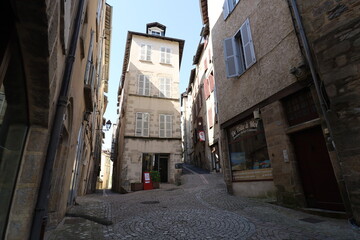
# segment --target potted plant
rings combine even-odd
[[[150,171],[150,176],[153,184],[153,188],[156,189],[160,188],[159,187],[160,179],[160,172],[158,171]]]
[[[134,182],[136,183],[131,183],[131,191],[138,191],[143,190],[143,183],[139,182]]]

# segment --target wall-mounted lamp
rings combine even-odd
[[[253,111],[253,115],[255,120],[257,120],[261,119],[260,113],[260,109],[257,109]]]
[[[109,131],[112,125],[111,121],[109,120],[108,120],[105,125],[105,129],[97,129],[95,130]]]

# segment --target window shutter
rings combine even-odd
[[[224,40],[224,53],[225,57],[226,69],[227,76],[228,78],[233,77],[238,75],[238,63],[236,53],[236,48],[235,50],[236,44],[235,45],[235,40],[232,36],[232,38],[228,38]]]
[[[170,115],[166,115],[166,137],[171,137],[172,135],[172,116]]]
[[[164,94],[165,90],[164,89],[165,87],[164,78],[160,78],[160,82],[159,95],[160,97],[164,97],[165,95]]]
[[[256,60],[253,43],[252,39],[250,26],[249,19],[246,19],[246,20],[240,29],[241,33],[242,44],[243,48],[245,63],[246,69],[247,69],[253,65],[256,61]]]
[[[210,92],[213,92],[214,90],[215,85],[214,78],[213,74],[211,74],[213,73],[209,74],[209,78]]]
[[[161,47],[161,57],[160,61],[161,63],[165,63],[165,48],[163,47]]]
[[[151,61],[151,46],[149,45],[147,45],[147,51],[146,56],[146,60]]]
[[[213,127],[213,118],[212,109],[211,107],[208,111],[208,120],[209,128]]]
[[[150,81],[148,76],[144,76],[144,95],[149,96],[150,94]]]
[[[149,114],[147,113],[143,113],[143,135],[141,136],[149,136]]]
[[[94,42],[94,32],[92,29],[90,36],[90,42],[88,51],[87,62],[85,72],[84,80],[85,84],[89,84],[89,77],[91,77],[90,73],[92,61],[93,50]]]
[[[165,137],[165,115],[160,115],[160,119],[159,122],[160,120],[159,131],[159,136],[161,137]]]
[[[205,98],[206,99],[210,96],[209,85],[209,79],[205,78],[204,81],[204,86],[203,86]]]
[[[143,95],[144,93],[144,75],[139,75],[138,90],[138,94]]]
[[[141,60],[145,60],[146,58],[145,59],[146,49],[146,45],[145,44],[141,44],[141,49],[140,58]]]
[[[224,21],[226,19],[229,14],[230,10],[229,12],[228,1],[229,0],[225,0],[224,2],[223,9],[223,15]]]
[[[142,113],[136,113],[136,123],[135,136],[141,136],[142,134]]]
[[[166,63],[169,64],[171,63],[171,50],[172,49],[168,48],[166,50]]]
[[[166,82],[166,97],[170,97],[171,95],[171,79],[168,79],[167,77]]]

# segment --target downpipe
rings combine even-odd
[[[310,69],[311,74],[314,84],[317,96],[320,103],[321,110],[327,127],[329,131],[330,141],[335,151],[338,162],[340,158],[335,141],[334,142],[333,131],[332,126],[328,117],[328,115],[331,111],[327,106],[322,96],[321,89],[314,62],[310,49],[301,18],[297,5],[296,0],[289,0],[290,7],[293,11],[294,16],[296,24],[295,27],[298,31],[300,36],[300,40],[303,45],[304,50],[306,59]],[[343,186],[344,191],[341,191],[341,193],[344,203],[346,211],[349,217],[349,222],[353,222],[352,209],[351,204],[349,200],[349,194],[346,186],[343,179],[343,175],[341,172],[341,179],[338,180],[338,184]],[[339,162],[339,168],[342,173],[342,168]]]
[[[36,205],[29,239],[34,240],[43,239],[47,220],[47,215],[49,199],[50,186],[54,162],[62,131],[64,118],[68,102],[68,95],[71,78],[78,40],[82,23],[82,17],[84,13],[84,7],[87,0],[79,0],[79,2],[74,25],[68,53],[66,59],[64,73],[62,80],[60,94],[58,100],[54,119],[49,142],[47,150],[45,162]]]

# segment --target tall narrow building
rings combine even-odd
[[[143,171],[156,170],[160,172],[161,182],[175,182],[175,163],[181,162],[181,141],[180,118],[179,87],[179,72],[184,44],[184,40],[165,37],[166,27],[160,23],[154,22],[146,25],[146,33],[128,32],[122,74],[118,92],[119,109],[118,110],[119,116],[117,124],[116,141],[116,154],[114,161],[114,176],[113,189],[118,192],[130,191],[131,183],[142,182]]]

